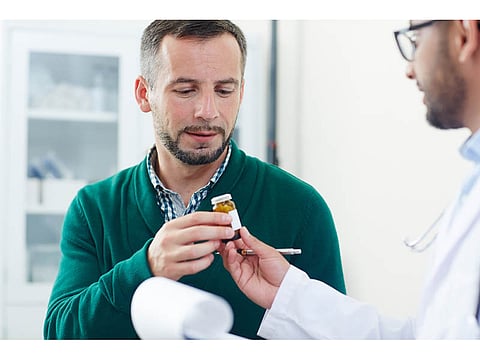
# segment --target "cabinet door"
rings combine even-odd
[[[143,132],[138,115],[139,111],[134,100],[133,85],[138,72],[138,40],[136,36],[118,36],[46,31],[30,31],[22,29],[12,29],[9,34],[8,122],[10,126],[9,133],[9,225],[7,231],[7,304],[46,304],[55,277],[60,256],[59,243],[64,214],[77,191],[85,185],[106,177],[141,160],[144,155],[145,145],[139,143]]]

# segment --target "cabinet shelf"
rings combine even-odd
[[[27,206],[26,213],[30,215],[64,215],[67,209],[65,207],[55,206],[51,206],[39,205],[35,206],[33,205],[28,207]]]
[[[116,122],[118,116],[116,112],[88,111],[65,110],[45,109],[30,109],[28,112],[28,118],[32,120],[45,120],[72,121],[99,122],[112,123]]]

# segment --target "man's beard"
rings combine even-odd
[[[158,131],[158,135],[160,140],[167,150],[179,160],[184,163],[190,165],[202,165],[211,163],[217,160],[225,150],[229,143],[233,133],[233,131],[226,137],[225,131],[223,128],[214,126],[213,127],[207,126],[191,126],[185,128],[176,135],[178,136],[174,139],[169,135],[167,131]],[[215,149],[201,151],[201,149],[186,151],[180,149],[179,144],[181,135],[187,131],[191,132],[202,131],[214,131],[222,135],[223,140],[221,146]]]
[[[443,76],[442,80],[434,84],[434,90],[430,85],[430,93],[436,92],[428,98],[429,102],[427,108],[427,112],[426,117],[428,122],[434,127],[440,129],[454,129],[461,128],[465,126],[462,118],[462,114],[466,97],[466,86],[465,81],[458,72],[451,60],[448,51],[448,41],[443,41],[440,45],[441,47],[438,56],[438,67],[441,71]]]

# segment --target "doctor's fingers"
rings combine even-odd
[[[237,241],[238,242],[242,240],[234,240],[236,241],[231,241],[225,244],[221,243],[218,250],[222,258],[223,264],[226,269],[230,272],[232,268],[236,267],[243,258],[237,251],[238,248],[244,248],[242,247],[238,247]]]
[[[276,250],[251,234],[244,225],[240,230],[240,234],[243,241],[247,248],[254,250],[258,257],[262,258],[271,256],[276,257],[279,255]]]

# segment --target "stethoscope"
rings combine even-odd
[[[426,250],[436,239],[438,234],[438,226],[444,214],[444,211],[442,211],[435,221],[430,225],[426,231],[415,239],[411,241],[409,237],[404,238],[403,243],[414,252],[422,252]]]

